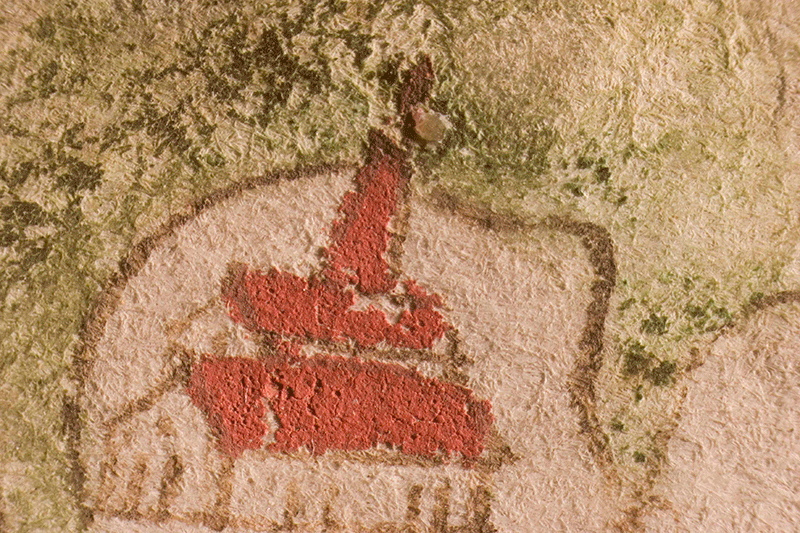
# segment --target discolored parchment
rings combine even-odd
[[[612,244],[600,227],[555,218],[533,223],[488,216],[440,197],[425,201],[412,193],[391,228],[397,235],[391,253],[392,267],[443,297],[445,318],[457,329],[428,354],[319,345],[303,348],[308,353],[332,353],[391,361],[415,368],[424,375],[461,383],[492,403],[495,421],[485,452],[472,467],[453,460],[409,456],[381,448],[359,452],[331,451],[316,457],[303,450],[289,454],[249,449],[236,460],[221,454],[202,414],[185,392],[186,375],[201,355],[260,357],[259,339],[229,320],[219,292],[229,262],[243,262],[262,269],[273,267],[305,277],[318,268],[327,233],[343,194],[353,186],[354,166],[312,168],[283,178],[258,181],[215,195],[133,251],[115,285],[104,294],[87,329],[81,366],[80,420],[74,423],[75,466],[86,517],[96,531],[222,530],[298,529],[302,531],[345,530],[411,530],[518,531],[522,523],[531,531],[575,530],[603,531],[618,518],[619,505],[593,407],[593,383],[602,345],[604,314],[615,277]]]
[[[679,424],[669,444],[665,471],[655,488],[656,500],[651,513],[645,521],[648,531],[702,531],[706,532],[747,531],[776,532],[794,530],[800,521],[800,435],[797,430],[800,407],[800,307],[796,293],[783,293],[762,300],[749,318],[720,335],[706,350],[702,364],[687,379]]]

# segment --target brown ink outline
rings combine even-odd
[[[664,502],[651,493],[661,475],[666,462],[666,456],[658,460],[654,466],[647,473],[644,490],[636,494],[637,500],[635,504],[623,510],[624,519],[615,525],[617,529],[626,533],[640,533],[645,531],[645,524],[640,520],[658,506],[664,506]],[[757,316],[780,306],[796,303],[800,303],[800,289],[781,291],[766,295],[762,295],[753,299],[742,307],[740,319],[722,326],[705,344],[705,348],[709,348],[721,338],[738,327],[745,325]],[[689,390],[684,388],[680,393],[675,414],[667,427],[657,432],[654,439],[658,444],[659,448],[666,449],[673,437],[683,416],[684,404]],[[688,365],[683,369],[682,378],[705,364],[705,360],[700,360],[698,348],[691,348],[690,353],[692,357]]]
[[[155,232],[139,241],[119,263],[119,271],[111,276],[98,296],[84,324],[70,370],[70,378],[77,385],[75,395],[65,395],[63,406],[64,429],[67,436],[68,459],[71,465],[70,482],[79,514],[80,525],[85,530],[93,521],[94,511],[87,506],[85,493],[86,473],[79,452],[83,424],[81,420],[79,403],[85,389],[85,381],[92,364],[92,354],[103,333],[106,322],[117,307],[121,293],[128,281],[144,267],[152,251],[178,229],[206,210],[241,193],[287,181],[311,177],[324,173],[355,171],[361,166],[357,163],[336,162],[331,164],[301,166],[291,170],[279,170],[266,175],[245,180],[214,192],[192,203],[187,212],[173,215]],[[581,350],[569,388],[573,406],[579,414],[579,424],[594,459],[607,474],[612,461],[607,438],[597,418],[595,384],[602,362],[603,337],[610,299],[616,280],[616,267],[613,242],[608,231],[601,226],[564,217],[548,217],[543,221],[531,223],[517,217],[497,213],[465,204],[439,191],[438,204],[448,210],[478,222],[489,231],[523,231],[542,227],[580,238],[596,279],[591,288],[592,298],[586,312],[586,320],[579,344]],[[474,531],[490,531],[491,491],[485,486],[474,489]],[[219,521],[204,515],[198,522],[214,527],[220,527]],[[163,521],[163,512],[158,510],[143,518],[153,518],[154,522]],[[233,521],[225,513],[222,528]],[[224,505],[220,498],[214,508]]]

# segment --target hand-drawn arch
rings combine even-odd
[[[594,471],[595,478],[605,480],[600,484],[614,484],[610,455],[595,409],[595,384],[602,361],[604,322],[616,276],[612,242],[606,230],[593,224],[559,217],[549,217],[533,223],[464,205],[443,193],[426,202],[418,198],[430,209],[474,226],[487,235],[502,236],[539,232],[565,237],[575,245],[568,254],[580,248],[589,278],[584,308],[580,313],[583,320],[569,372],[562,384],[573,409],[568,417],[575,425],[576,445],[586,448],[594,464],[578,467]],[[134,246],[97,300],[83,331],[80,348],[75,356],[73,370],[78,393],[65,401],[64,414],[73,471],[73,485],[85,523],[90,524],[97,509],[92,508],[87,490],[89,476],[82,453],[86,445],[87,433],[87,380],[95,361],[97,347],[103,336],[109,319],[118,310],[123,292],[131,280],[142,272],[155,251],[164,245],[175,233],[202,214],[245,193],[268,189],[281,183],[310,180],[324,174],[355,172],[356,164],[338,163],[279,172],[263,177],[255,178],[216,192],[196,202],[183,214],[174,216],[158,231]],[[159,480],[160,494],[147,517],[135,509],[122,509],[113,520],[136,519],[158,523],[171,517],[168,506],[172,484],[186,468],[175,454],[168,456]],[[451,488],[447,484],[430,488],[431,494],[418,484],[413,484],[408,494],[407,519],[414,524],[419,522],[420,498],[432,498],[432,519],[446,522],[446,512],[442,515]],[[472,517],[468,520],[468,530],[481,531],[489,524],[492,486],[489,482],[479,485],[470,497]],[[210,510],[195,517],[195,523],[217,529],[237,523],[223,511],[226,503],[224,497],[216,499]],[[146,394],[133,398],[114,413],[117,424],[151,408],[158,401],[157,394]],[[168,355],[177,362],[164,375],[163,387],[179,386],[190,370],[192,360],[178,349]],[[292,510],[298,506],[295,496],[287,497],[288,521],[278,527],[293,525]],[[608,516],[599,517],[598,522],[607,523],[615,513],[613,502],[603,503],[597,494],[593,494],[608,510]],[[125,490],[133,492],[145,490],[129,480]],[[222,459],[220,469],[233,470],[233,463]],[[176,428],[166,427],[163,432],[175,434]],[[169,427],[169,422],[160,420],[155,423]],[[377,462],[391,465],[384,456]],[[241,520],[240,526],[256,526]],[[586,521],[587,531],[592,529],[591,521]],[[144,467],[135,464],[133,471]]]

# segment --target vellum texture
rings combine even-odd
[[[353,531],[374,532],[791,532],[800,521],[800,202],[800,8],[793,0],[651,0],[428,1],[6,0],[0,11],[0,531],[169,532]]]

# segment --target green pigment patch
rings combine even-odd
[[[647,372],[645,376],[654,386],[662,387],[671,384],[673,380],[673,375],[677,368],[674,362],[668,361],[661,361],[658,365]]]
[[[641,332],[651,335],[663,335],[667,333],[668,329],[668,322],[667,317],[651,313],[649,317],[641,322]]]
[[[637,341],[629,341],[623,353],[623,372],[628,376],[635,376],[640,375],[648,370],[654,359],[654,355],[646,350],[644,346]]]

